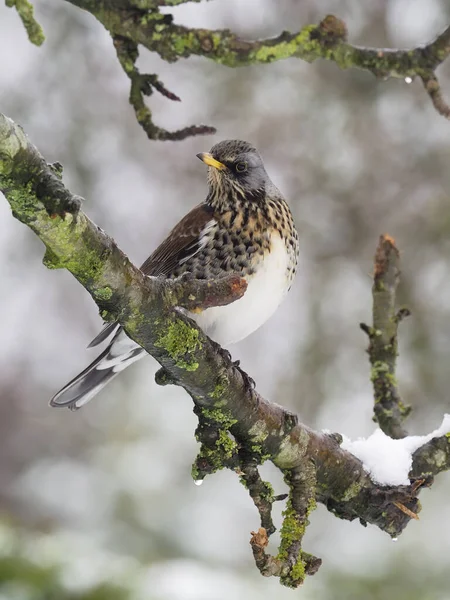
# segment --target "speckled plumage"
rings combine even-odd
[[[298,236],[289,207],[281,194],[271,181],[265,170],[260,155],[248,142],[232,140],[217,143],[208,154],[197,155],[208,165],[209,192],[205,201],[193,209],[185,216],[141,267],[143,272],[150,275],[164,275],[173,279],[189,272],[198,279],[212,279],[235,273],[247,279],[248,287],[243,297],[230,305],[210,308],[198,313],[190,315],[211,338],[223,345],[239,341],[263,324],[275,310],[290,287],[296,272],[298,251]],[[115,332],[113,339],[104,352],[86,369],[51,399],[51,406],[67,406],[72,409],[79,408],[99,392],[109,380],[126,367],[146,354],[143,349],[127,337],[118,324],[107,324],[103,331],[92,341],[91,346],[99,344]]]

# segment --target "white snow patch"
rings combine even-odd
[[[378,427],[368,439],[360,438],[352,442],[345,435],[341,447],[361,460],[365,469],[370,475],[374,482],[384,485],[409,485],[408,474],[412,465],[412,456],[415,451],[432,439],[450,433],[450,414],[445,414],[442,422],[439,428],[427,435],[421,436],[409,436],[403,439],[396,440],[387,436]]]

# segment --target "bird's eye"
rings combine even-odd
[[[236,162],[235,168],[237,172],[242,173],[246,171],[247,171],[248,166],[246,162],[238,162],[237,164]]]

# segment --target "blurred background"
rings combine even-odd
[[[403,274],[399,301],[409,306],[413,315],[401,326],[399,372],[401,391],[414,410],[408,424],[411,433],[426,433],[437,427],[449,407],[450,313],[450,123],[435,112],[419,81],[379,81],[361,70],[341,71],[333,64],[292,59],[270,65],[231,70],[198,57],[168,65],[142,48],[139,68],[155,74],[184,101],[176,104],[156,95],[149,99],[156,123],[171,130],[198,122],[217,126],[218,135],[177,142],[148,142],[128,103],[129,84],[117,61],[110,37],[92,16],[65,3],[40,0],[34,8],[48,38],[42,48],[31,46],[15,11],[0,6],[0,110],[21,124],[48,161],[61,161],[67,186],[85,198],[84,210],[113,237],[134,262],[140,264],[180,218],[206,195],[205,168],[194,156],[221,139],[242,137],[260,149],[272,178],[290,202],[300,234],[301,254],[299,275],[285,303],[263,328],[230,350],[254,378],[261,394],[298,412],[304,423],[357,437],[372,433],[372,397],[365,337],[358,323],[371,321],[371,266],[379,234],[386,232],[394,236],[401,251]],[[102,326],[93,301],[67,271],[48,271],[42,264],[43,246],[30,230],[12,218],[7,202],[1,201],[0,210],[0,600],[209,600],[291,598],[301,593],[303,599],[448,599],[450,540],[450,477],[443,475],[421,497],[424,508],[419,522],[412,522],[396,544],[374,527],[339,521],[321,506],[313,515],[303,547],[324,559],[321,571],[298,592],[283,589],[275,579],[263,579],[254,566],[249,543],[250,531],[258,527],[258,515],[234,474],[224,471],[206,479],[202,487],[195,487],[189,472],[197,450],[192,402],[180,387],[159,388],[154,382],[156,364],[151,357],[133,365],[90,404],[76,413],[48,409],[48,399],[96,355],[85,347]],[[450,8],[446,0],[384,0],[362,3],[355,0],[231,0],[184,4],[172,11],[179,24],[230,29],[247,38],[267,37],[319,21],[330,12],[346,20],[353,44],[412,48],[432,40],[450,22]],[[262,470],[279,494],[285,489],[278,472],[266,464]],[[450,63],[438,70],[445,96],[450,100]]]

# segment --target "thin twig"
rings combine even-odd
[[[272,506],[275,499],[274,492],[272,486],[261,478],[258,468],[257,458],[253,455],[249,454],[246,450],[242,449],[239,454],[240,462],[239,469],[239,473],[241,481],[248,490],[251,497],[260,515],[261,527],[265,530],[267,538],[276,531],[272,518]]]
[[[38,46],[42,45],[45,40],[45,36],[41,26],[34,17],[34,6],[27,0],[6,0],[6,6],[11,7],[15,7],[20,18],[21,19],[26,31],[30,42]]]
[[[419,518],[418,514],[412,511],[403,504],[401,502],[395,501],[394,500],[393,504],[406,515],[415,520],[419,520]]]
[[[149,139],[156,140],[163,140],[180,141],[192,136],[215,134],[215,128],[203,125],[197,125],[189,126],[179,130],[171,131],[156,126],[153,121],[152,114],[145,102],[145,96],[150,96],[154,89],[170,100],[180,101],[179,97],[168,90],[156,75],[141,74],[135,65],[138,55],[138,45],[129,39],[119,36],[114,36],[114,44],[120,64],[129,78],[131,83],[129,100],[134,109],[137,120],[146,133]]]
[[[437,77],[434,72],[430,72],[429,74],[421,76],[422,81],[425,89],[430,97],[434,106],[438,113],[445,117],[445,118],[450,119],[450,106],[446,102],[443,97],[441,88]]]

